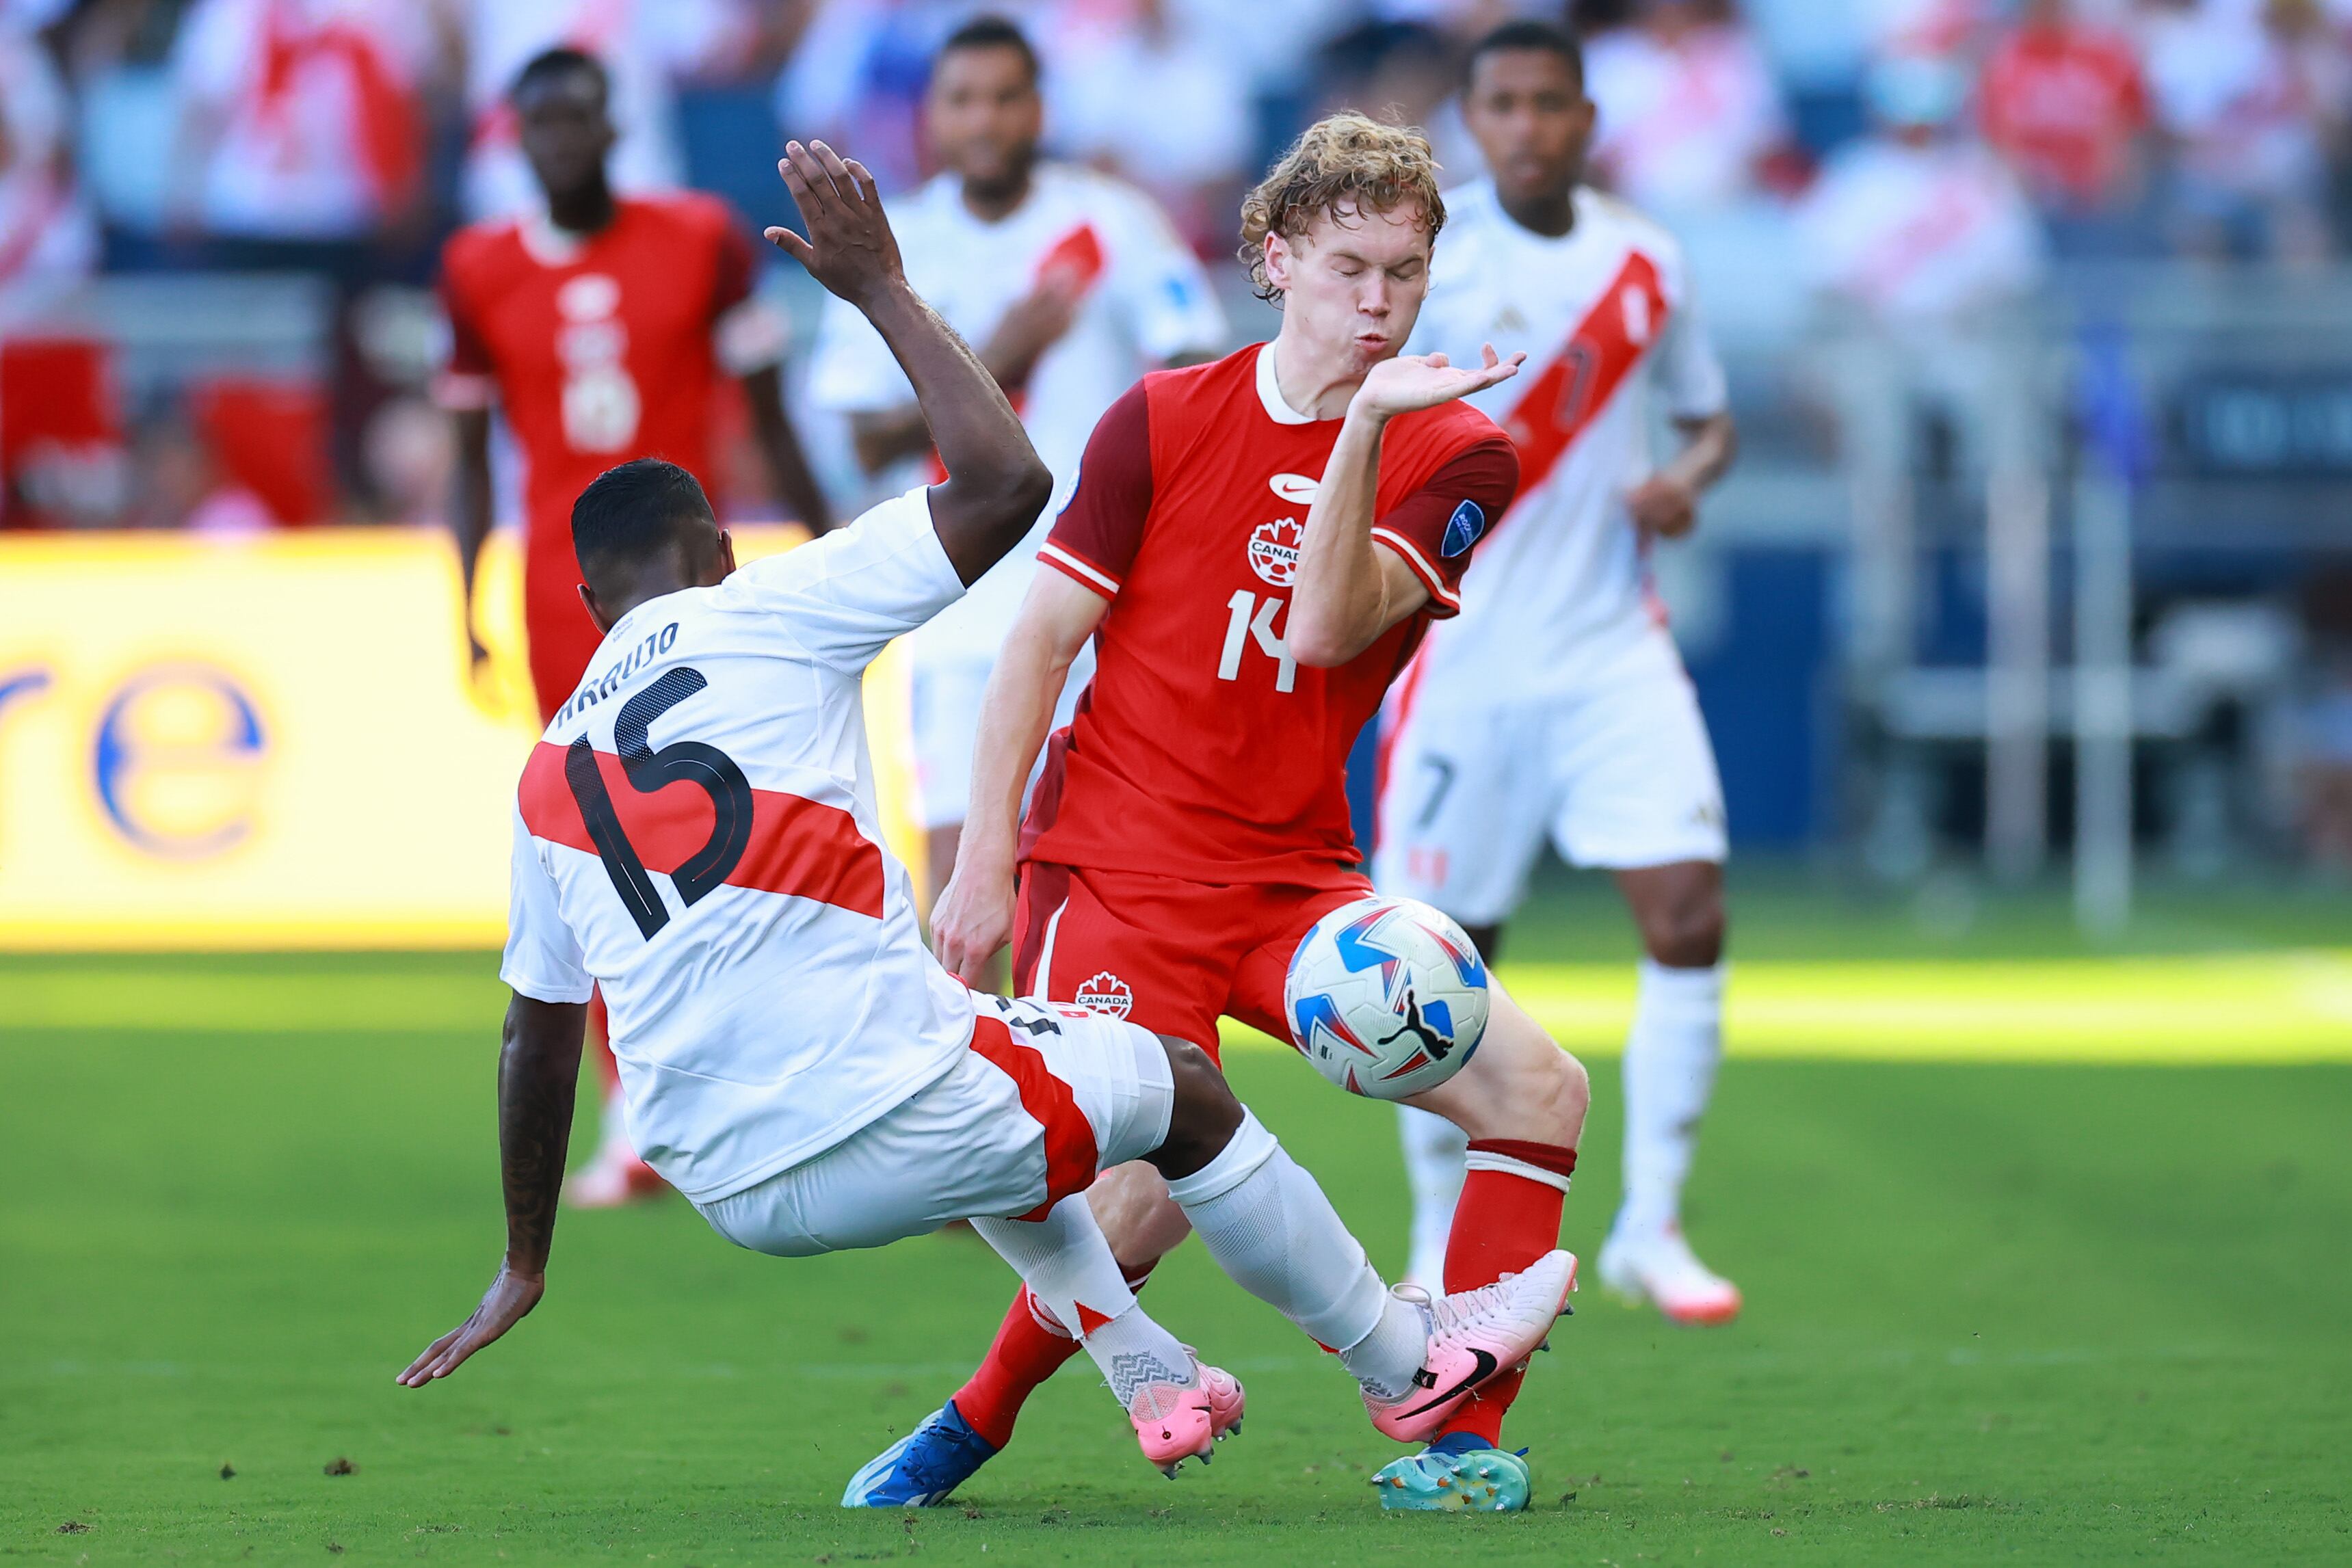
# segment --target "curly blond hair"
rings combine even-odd
[[[1265,239],[1272,234],[1295,241],[1318,215],[1336,215],[1342,207],[1362,212],[1387,212],[1417,202],[1433,243],[1446,218],[1438,185],[1438,165],[1427,137],[1417,129],[1384,124],[1355,111],[1339,111],[1319,120],[1304,131],[1242,204],[1242,239],[1238,251],[1259,298],[1279,304],[1281,293],[1265,269]]]

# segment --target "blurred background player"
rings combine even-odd
[[[1426,138],[1343,111],[1309,127],[1243,205],[1243,252],[1261,297],[1282,305],[1279,335],[1208,365],[1151,374],[1113,403],[1088,441],[1076,492],[1056,519],[989,689],[974,758],[971,826],[932,924],[940,959],[970,980],[1011,942],[1017,992],[1101,1009],[1213,1047],[1221,1015],[1286,1040],[1285,972],[1301,937],[1317,918],[1368,893],[1345,797],[1345,758],[1430,622],[1450,614],[1471,548],[1513,495],[1518,466],[1508,439],[1460,398],[1515,375],[1518,359],[1403,360],[1444,212]],[[1474,1290],[1525,1269],[1555,1248],[1588,1094],[1583,1071],[1497,988],[1480,1049],[1452,1080],[1417,1099],[1465,1125],[1475,1166],[1447,1259],[1446,1286]],[[1077,1348],[1017,1296],[982,1366],[929,1424],[940,1436],[904,1456],[910,1476],[971,1469],[1007,1443],[1023,1401]],[[1500,1450],[1501,1421],[1520,1384],[1509,1372],[1451,1416],[1430,1448],[1378,1473],[1383,1508],[1526,1508],[1531,1477],[1524,1458]],[[1139,1279],[1186,1236],[1184,1218],[1147,1166],[1108,1172],[1090,1194],[1120,1262]],[[1022,793],[1075,659],[1091,639],[1099,667],[1071,727],[1055,734],[1024,822]],[[889,1507],[917,1486],[885,1475],[861,1501]]]
[[[549,48],[568,47],[597,58],[606,68],[615,142],[606,162],[613,187],[629,195],[673,190],[687,183],[686,162],[678,143],[673,78],[756,49],[754,9],[720,0],[444,0],[452,14],[446,27],[461,49],[469,138],[461,184],[464,206],[475,219],[523,214],[540,205],[540,193],[509,90],[521,68]]]
[[[1460,357],[1489,340],[1530,353],[1529,372],[1473,398],[1517,444],[1520,492],[1464,576],[1461,615],[1436,627],[1391,699],[1384,725],[1375,882],[1452,914],[1490,957],[1548,835],[1566,861],[1614,872],[1646,949],[1634,1021],[1626,1046],[1625,1200],[1599,1260],[1603,1281],[1684,1322],[1725,1322],[1738,1311],[1738,1291],[1699,1263],[1680,1233],[1679,1196],[1720,1053],[1725,824],[1715,760],[1692,687],[1647,580],[1651,542],[1689,532],[1698,495],[1727,469],[1736,445],[1722,371],[1695,317],[1679,246],[1658,225],[1580,183],[1594,120],[1576,43],[1561,30],[1533,21],[1508,24],[1483,38],[1471,56],[1464,117],[1492,173],[1458,192],[1412,347]],[[1438,1279],[1464,1167],[1465,1134],[1444,1120],[1406,1107],[1400,1112],[1415,1204],[1412,1279]],[[1652,472],[1645,383],[1654,382],[1685,445]]]
[[[1226,342],[1227,326],[1200,265],[1149,196],[1122,182],[1083,167],[1039,160],[1043,117],[1037,55],[1018,27],[985,16],[954,31],[935,53],[925,118],[941,172],[896,208],[912,284],[970,343],[1012,400],[1057,484],[1049,518],[1074,487],[1086,439],[1104,410],[1148,370],[1212,358]],[[950,873],[966,810],[980,697],[1033,572],[1038,536],[1008,556],[970,595],[911,637],[915,762],[932,894]],[[816,403],[850,415],[860,466],[897,488],[915,480],[930,450],[929,436],[906,382],[878,336],[857,312],[829,300],[816,353],[811,392]],[[1084,668],[1069,684],[1061,719],[1087,681]]]
[[[623,460],[653,455],[677,463],[709,486],[712,411],[723,374],[740,377],[757,438],[784,504],[819,533],[831,522],[782,403],[778,365],[786,344],[782,320],[751,298],[752,254],[723,204],[702,194],[617,197],[605,167],[614,141],[605,69],[593,56],[562,47],[538,55],[517,76],[510,95],[523,149],[544,198],[543,209],[462,229],[445,248],[443,290],[453,345],[437,392],[456,420],[458,461],[450,514],[465,584],[470,653],[478,669],[488,654],[471,630],[476,563],[492,520],[489,410],[500,408],[523,461],[525,623],[531,681],[542,721],[552,716],[579,682],[602,636],[579,601],[569,518],[573,499],[599,473]],[[608,1093],[600,1154],[572,1183],[574,1202],[604,1206],[660,1186],[628,1145],[609,1052],[597,1048]]]

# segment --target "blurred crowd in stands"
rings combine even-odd
[[[415,393],[434,354],[430,289],[438,244],[456,225],[533,202],[502,94],[516,68],[541,47],[571,42],[600,54],[614,72],[620,184],[715,188],[760,222],[780,215],[771,162],[784,134],[835,138],[901,191],[926,173],[919,116],[930,49],[950,28],[983,7],[1021,21],[1043,50],[1052,149],[1119,172],[1158,194],[1204,257],[1230,258],[1238,193],[1314,114],[1342,102],[1427,126],[1455,178],[1477,172],[1452,101],[1465,42],[1510,15],[1561,10],[1497,0],[0,0],[0,335],[10,341],[0,399],[21,413],[33,385],[52,412],[85,397],[93,422],[119,418],[123,463],[56,471],[10,493],[5,522],[251,528],[270,521],[423,518],[438,508],[445,437]],[[1797,288],[1895,321],[1942,317],[2029,290],[2049,259],[2176,256],[2319,267],[2347,240],[2352,0],[1573,0],[1600,119],[1592,176],[1687,231],[1785,236],[1761,250]],[[308,386],[249,375],[127,393],[50,340],[88,278],[198,273],[285,273],[325,280],[328,359]],[[323,460],[264,485],[230,483],[243,451],[281,455],[308,444]]]

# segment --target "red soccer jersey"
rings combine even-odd
[[[709,435],[719,371],[713,335],[721,317],[749,295],[752,257],[722,204],[705,195],[624,199],[609,226],[587,237],[564,235],[538,218],[476,224],[450,238],[443,256],[443,294],[454,340],[438,395],[454,408],[501,405],[525,461],[526,606],[534,683],[548,712],[568,696],[601,640],[573,591],[579,579],[569,528],[572,503],[597,475],[624,461],[653,455],[678,463],[709,486],[713,476]]]
[[[2045,26],[2028,25],[2004,37],[1984,67],[1980,93],[1985,136],[2038,192],[2089,207],[2112,198],[2131,141],[2146,124],[2147,110],[2141,70],[2129,39],[2097,29],[2070,25]]]
[[[1282,642],[1304,522],[1343,421],[1301,419],[1284,405],[1273,383],[1271,348],[1255,345],[1215,363],[1150,374],[1104,414],[1087,444],[1076,492],[1042,548],[1039,559],[1112,601],[1096,636],[1097,673],[1070,728],[1056,736],[1024,830],[1024,859],[1223,883],[1309,883],[1359,859],[1343,787],[1346,756],[1432,618],[1451,615],[1472,545],[1515,495],[1518,463],[1507,436],[1465,402],[1447,403],[1391,421],[1381,457],[1373,538],[1404,560],[1429,591],[1430,601],[1347,665],[1327,670],[1296,664]]]

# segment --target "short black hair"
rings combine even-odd
[[[573,503],[571,520],[576,559],[592,588],[600,571],[634,566],[651,559],[676,540],[677,525],[705,519],[716,528],[715,515],[701,485],[691,473],[677,465],[656,458],[640,458],[610,468],[591,483]]]
[[[531,57],[515,76],[507,94],[509,102],[519,101],[529,89],[541,84],[574,72],[583,72],[593,78],[608,103],[612,93],[608,69],[596,56],[576,47],[562,46],[547,49]]]
[[[1464,62],[1464,81],[1473,80],[1479,59],[1494,53],[1536,51],[1552,53],[1567,63],[1580,87],[1584,79],[1584,63],[1580,43],[1565,28],[1539,19],[1523,18],[1501,24],[1479,38],[1472,47]]]
[[[965,22],[944,39],[934,53],[932,64],[934,71],[945,58],[955,52],[996,48],[1011,49],[1022,57],[1033,86],[1041,79],[1041,64],[1036,51],[1022,29],[1012,20],[995,14],[983,14]]]

